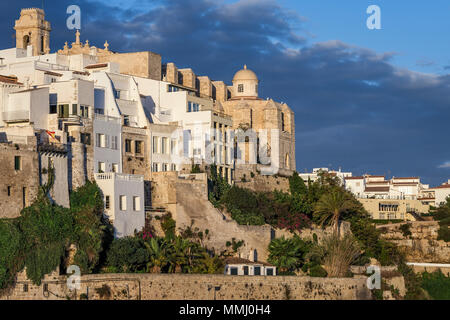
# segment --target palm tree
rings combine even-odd
[[[341,215],[345,212],[352,211],[356,213],[360,211],[360,207],[356,201],[346,192],[342,190],[338,189],[333,189],[330,193],[326,193],[320,198],[315,207],[314,213],[318,218],[321,226],[326,225],[333,225],[335,233],[339,236],[339,222]]]
[[[268,261],[275,265],[279,268],[281,272],[289,272],[295,270],[299,266],[302,261],[302,254],[299,242],[294,239],[286,239],[284,237],[275,239],[270,243],[269,248],[269,257]]]
[[[161,273],[162,268],[166,266],[168,262],[168,243],[163,239],[158,240],[153,237],[149,242],[145,242],[146,249],[149,252],[150,260],[147,264],[147,272],[157,273]]]

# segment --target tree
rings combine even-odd
[[[322,196],[315,206],[314,215],[317,219],[320,225],[333,225],[335,233],[339,236],[339,221],[342,214],[348,212],[353,212],[358,213],[361,211],[361,207],[348,192],[344,191],[339,188],[334,188],[331,192],[323,195]]]
[[[164,267],[166,267],[169,262],[169,258],[171,258],[169,255],[169,245],[164,238],[158,239],[152,238],[149,242],[145,242],[145,245],[148,251],[149,257],[149,261],[147,264],[147,272],[158,273],[162,271]]]
[[[305,256],[304,258],[305,253],[309,250],[310,244],[302,240],[297,236],[289,239],[285,239],[284,237],[275,239],[270,243],[269,248],[269,257],[268,261],[278,267],[281,273],[292,273],[300,268],[304,262]]]
[[[348,274],[351,263],[355,261],[361,254],[360,246],[356,240],[351,234],[346,234],[342,239],[335,233],[330,236],[323,239],[322,244],[325,254],[323,261],[325,270],[327,271],[329,277],[344,277]]]

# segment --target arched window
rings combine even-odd
[[[286,154],[285,161],[285,167],[286,169],[290,169],[290,159],[289,154]]]
[[[238,87],[238,93],[243,93],[244,91],[244,85],[243,84],[239,84]]]

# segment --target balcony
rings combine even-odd
[[[98,181],[115,181],[113,180],[121,181],[142,182],[144,182],[144,177],[140,175],[121,174],[117,173],[98,173],[96,174],[95,175],[95,179]]]
[[[30,119],[30,114],[29,110],[19,110],[17,111],[12,111],[2,112],[2,115],[3,121],[8,123],[11,122],[11,123],[16,122],[28,122]]]

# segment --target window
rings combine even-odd
[[[21,169],[21,157],[19,156],[15,156],[14,161],[15,170],[18,171],[22,170]]]
[[[119,171],[119,165],[117,164],[113,164],[112,167],[112,172],[114,173],[118,173]]]
[[[154,172],[158,172],[158,164],[157,163],[153,163],[152,166],[152,171]]]
[[[267,268],[266,271],[266,275],[269,276],[273,276],[274,274],[274,269],[272,268]]]
[[[140,211],[141,209],[140,197],[133,197],[133,210],[136,211]]]
[[[167,143],[168,139],[165,137],[162,138],[161,147],[161,152],[162,154],[166,154],[168,150],[167,149]]]
[[[105,173],[106,171],[106,166],[104,162],[99,162],[98,165],[98,173]]]
[[[121,211],[125,211],[127,210],[126,203],[126,196],[122,195],[120,197],[120,209]]]
[[[128,115],[124,115],[124,126],[129,126],[130,124],[130,120]]]
[[[143,153],[142,146],[142,141],[135,141],[135,153],[137,154],[141,154]]]
[[[245,266],[243,267],[244,275],[249,275],[249,267],[248,266]]]
[[[50,108],[49,113],[52,114],[57,114],[57,105],[50,105]]]
[[[7,189],[7,193],[8,197],[11,196],[11,186],[8,186]]]
[[[24,284],[23,289],[24,292],[28,292],[28,284]]]
[[[258,85],[255,85],[255,93],[258,93]]]
[[[230,270],[230,275],[238,275],[238,268],[236,267],[231,267]]]
[[[72,115],[77,115],[78,113],[78,108],[77,104],[72,104]]]
[[[69,116],[69,104],[65,104],[63,105],[59,105],[58,108],[58,114],[59,118],[68,118]]]
[[[88,133],[81,133],[80,138],[81,141],[80,142],[87,145],[91,145],[91,135]]]
[[[175,164],[172,164],[171,167],[171,171],[177,171],[177,169]]]
[[[88,118],[89,116],[89,107],[87,106],[80,106],[80,113],[81,117]]]
[[[120,99],[121,97],[121,91],[116,89],[113,90],[114,96],[116,99]]]
[[[174,155],[176,154],[176,140],[171,140],[171,154]]]
[[[105,209],[108,210],[110,209],[110,196],[105,196]]]
[[[169,167],[169,165],[167,164],[163,164],[163,170],[161,171],[166,172],[167,172]]]
[[[244,91],[244,85],[243,84],[239,84],[238,87],[238,93],[243,93]]]
[[[96,146],[100,148],[105,148],[106,146],[106,136],[103,134],[97,134],[97,141]]]
[[[131,153],[132,152],[131,149],[131,145],[132,141],[127,139],[126,141],[125,139],[125,150],[127,153]]]
[[[112,136],[112,147],[110,147],[114,150],[118,150],[118,137],[116,136]]]
[[[153,137],[153,152],[154,154],[158,153],[158,142],[159,138],[157,137]]]
[[[188,104],[188,112],[199,112],[200,110],[200,105],[197,103],[196,103],[189,101]]]
[[[284,133],[285,129],[285,115],[282,111],[281,116],[281,127],[283,128],[281,128]]]
[[[254,269],[254,275],[256,276],[260,276],[261,274],[261,267],[259,266],[255,266]]]

